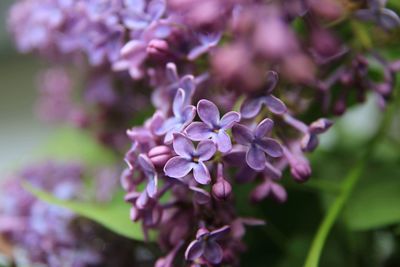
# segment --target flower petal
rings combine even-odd
[[[286,112],[287,110],[287,108],[285,104],[278,98],[272,95],[267,95],[269,96],[264,97],[264,101],[266,106],[267,106],[270,111],[276,114],[282,114]]]
[[[256,138],[262,139],[260,138],[262,138],[269,133],[272,129],[274,124],[272,120],[268,118],[266,118],[258,124],[255,130],[255,134]]]
[[[185,256],[186,260],[190,260],[193,261],[201,257],[204,252],[204,242],[202,241],[195,240],[190,243],[185,252]]]
[[[280,144],[275,140],[271,138],[265,138],[261,139],[258,139],[257,142],[258,147],[270,156],[273,157],[281,157],[283,154],[283,150]]]
[[[210,263],[213,264],[220,264],[223,258],[223,251],[219,244],[214,241],[207,241],[205,246],[203,255],[206,260]]]
[[[254,145],[252,145],[246,154],[246,161],[247,163],[252,169],[260,171],[264,169],[265,167],[266,161],[266,157],[263,151]]]
[[[279,80],[279,76],[278,76],[277,72],[273,71],[268,71],[267,74],[267,83],[266,87],[267,91],[267,94],[271,94],[272,90],[273,91],[277,84]]]
[[[261,109],[263,102],[263,97],[259,98],[257,98],[249,99],[245,100],[243,104],[241,106],[240,112],[243,118],[249,119],[247,118],[252,118],[258,115]]]
[[[203,99],[198,102],[197,109],[198,114],[201,120],[205,123],[211,127],[216,127],[219,123],[220,118],[220,114],[218,109],[216,105],[210,101]]]
[[[248,145],[253,141],[254,137],[254,136],[251,130],[247,127],[243,125],[239,124],[235,124],[232,128],[232,132],[233,136],[237,143],[244,145]]]
[[[195,141],[199,141],[210,138],[212,135],[212,131],[208,125],[202,122],[192,122],[186,129],[185,131],[188,137],[193,140]]]
[[[181,114],[184,107],[184,105],[185,93],[183,89],[179,88],[177,91],[173,101],[173,113],[175,117],[180,117]]]
[[[148,197],[154,198],[157,192],[157,188],[158,178],[156,173],[155,175],[151,177],[147,177],[149,178],[148,181],[146,188],[147,194],[150,196]]]
[[[232,145],[231,140],[229,136],[224,130],[220,130],[217,135],[216,138],[217,146],[219,151],[223,153],[227,153],[228,152],[232,149]]]
[[[138,157],[138,162],[142,169],[146,175],[147,176],[153,176],[155,172],[155,168],[153,164],[148,157],[144,154],[140,154]]]
[[[197,164],[193,167],[193,175],[195,180],[199,183],[205,185],[205,184],[209,184],[211,181],[210,175],[208,169],[203,162],[200,162]]]
[[[216,146],[213,141],[209,140],[203,140],[198,144],[196,152],[196,155],[199,159],[199,161],[207,161],[215,154],[216,150]]]
[[[232,127],[234,123],[236,123],[240,121],[240,115],[238,112],[232,111],[227,113],[221,118],[220,123],[220,125],[219,123],[221,129],[228,129]]]
[[[230,230],[230,226],[226,225],[222,227],[211,232],[210,233],[209,237],[213,240],[221,239],[222,238],[228,234]]]
[[[211,197],[209,193],[203,189],[193,186],[188,187],[193,191],[194,191],[194,198],[196,202],[197,203],[201,205],[208,204],[211,199]]]
[[[174,151],[180,156],[187,159],[191,159],[195,152],[195,149],[193,144],[192,141],[182,134],[180,133],[176,133],[172,136],[174,137],[173,144]]]
[[[170,81],[171,83],[178,82],[179,78],[177,71],[177,68],[175,64],[171,62],[168,62],[166,66],[166,73],[167,77]]]
[[[193,167],[193,163],[190,161],[181,157],[177,156],[172,158],[168,161],[164,167],[164,171],[167,176],[174,178],[181,178],[185,176],[191,171]]]
[[[192,122],[196,114],[196,109],[194,106],[190,105],[188,105],[182,110],[181,117],[181,122],[183,127],[185,127],[190,123]]]

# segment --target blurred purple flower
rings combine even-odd
[[[265,153],[272,157],[281,157],[283,153],[281,145],[275,140],[271,138],[265,137],[272,129],[274,124],[272,120],[267,118],[260,122],[257,126],[254,131],[243,125],[239,124],[235,124],[232,129],[232,133],[236,142],[240,144],[248,147],[246,155],[246,161],[249,166],[253,169],[259,171],[264,170],[266,166],[267,161]]]
[[[359,19],[365,21],[370,21],[376,24],[386,30],[391,30],[400,27],[400,19],[398,15],[391,9],[385,8],[387,0],[368,0],[368,4],[369,8],[367,9],[360,9],[355,12],[355,16]]]
[[[198,102],[197,109],[198,114],[202,122],[192,122],[185,130],[189,138],[195,141],[199,141],[211,138],[217,145],[218,150],[224,153],[230,151],[232,148],[232,144],[229,136],[227,130],[231,128],[234,123],[240,122],[240,114],[233,111],[226,113],[221,119],[219,111],[216,105],[210,101],[203,99]]]
[[[186,94],[183,89],[179,89],[176,94],[174,99],[172,108],[173,116],[167,119],[160,128],[156,130],[156,134],[161,135],[165,134],[164,143],[171,143],[173,138],[173,134],[181,132],[188,124],[192,122],[195,116],[196,110],[195,106],[185,104],[185,98]]]
[[[197,37],[200,43],[201,44],[197,46],[192,49],[189,53],[187,57],[188,59],[192,61],[196,59],[202,55],[202,54],[206,53],[212,48],[216,46],[220,40],[222,36],[222,32],[214,32],[216,33],[202,34],[197,34],[199,35]]]
[[[186,137],[182,134],[176,133],[174,136],[173,146],[174,150],[178,155],[170,159],[166,164],[164,168],[165,175],[175,178],[182,178],[188,174],[192,169],[194,178],[198,183],[203,184],[208,184],[211,180],[209,172],[207,167],[203,162],[210,160],[213,155],[215,154],[216,150],[215,144],[210,140],[204,140],[199,143],[196,150],[191,140]]]
[[[122,19],[123,23],[128,29],[133,30],[142,30],[149,26],[153,22],[161,18],[165,11],[166,5],[165,0],[153,0],[149,1],[141,0],[124,0],[124,5],[126,9],[122,11]]]
[[[285,113],[287,109],[284,103],[279,99],[272,94],[272,93],[278,82],[278,74],[274,71],[268,71],[267,74],[267,80],[266,89],[256,92],[250,95],[243,103],[240,111],[243,118],[252,118],[258,115],[263,105],[266,105],[268,109],[272,112],[276,114],[281,114]]]
[[[223,256],[223,251],[221,247],[217,242],[220,239],[224,237],[228,234],[230,230],[230,226],[224,226],[220,228],[210,232],[204,228],[199,229],[196,235],[196,240],[192,241],[187,248],[185,254],[185,258],[188,260],[194,261],[202,257],[210,264],[218,264],[222,262]]]

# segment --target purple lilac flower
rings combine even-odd
[[[368,0],[368,4],[369,8],[367,9],[360,9],[355,12],[355,16],[359,19],[365,21],[370,21],[375,23],[379,26],[386,30],[391,30],[395,28],[400,27],[400,19],[398,15],[391,9],[385,8],[387,0]]]
[[[232,148],[232,144],[229,136],[227,132],[234,124],[240,121],[240,114],[233,111],[227,112],[221,119],[219,111],[216,105],[210,101],[203,99],[198,102],[197,108],[197,112],[202,122],[192,122],[185,130],[189,138],[195,141],[199,141],[211,138],[217,145],[218,150],[224,153],[230,151]]]
[[[202,54],[206,53],[212,48],[216,46],[220,40],[222,36],[221,32],[215,32],[217,33],[202,34],[198,34],[198,39],[200,43],[200,44],[192,49],[189,53],[187,57],[190,60],[194,60],[201,56]]]
[[[124,2],[125,6],[125,10],[122,11],[122,19],[124,24],[128,29],[133,30],[142,30],[148,27],[149,25],[158,20],[162,17],[165,11],[166,7],[166,2],[163,0],[154,0],[150,1],[138,0],[125,0]]]
[[[179,89],[176,94],[174,99],[172,108],[173,116],[167,119],[164,123],[156,132],[159,135],[165,135],[164,142],[167,143],[171,143],[174,133],[178,133],[182,131],[188,124],[192,122],[195,116],[196,108],[191,105],[187,105],[185,102],[185,98],[186,94],[183,89]]]
[[[155,106],[156,107],[166,113],[169,111],[170,105],[167,103],[170,103],[176,95],[179,89],[183,89],[185,93],[184,101],[185,105],[190,105],[192,98],[196,88],[196,83],[202,82],[199,78],[195,79],[193,75],[186,75],[179,77],[176,66],[173,62],[166,63],[165,76],[167,79],[167,83],[160,86],[153,92],[152,97],[152,101]]]
[[[277,202],[282,203],[286,201],[287,199],[287,193],[283,186],[282,186],[276,182],[269,178],[267,178],[251,192],[251,200],[255,202],[259,202],[265,198],[270,197],[274,198]]]
[[[186,137],[182,134],[176,133],[174,136],[173,147],[178,156],[172,158],[165,164],[164,171],[166,175],[171,177],[180,179],[187,175],[192,169],[194,178],[198,183],[203,184],[208,184],[211,180],[208,167],[203,163],[211,159],[214,154],[216,150],[215,144],[210,140],[204,140],[199,143],[196,150],[191,140]]]
[[[217,241],[221,239],[227,235],[230,230],[230,226],[224,226],[211,232],[204,228],[199,229],[196,235],[196,240],[192,241],[187,248],[185,254],[185,258],[188,260],[195,261],[203,257],[208,263],[214,264],[218,264],[222,262],[223,256],[223,251],[221,247]]]
[[[232,133],[236,142],[240,144],[248,147],[246,154],[246,161],[249,166],[255,170],[259,171],[264,170],[266,166],[267,160],[265,153],[274,158],[281,157],[283,153],[281,145],[275,140],[271,138],[265,137],[272,129],[274,124],[272,120],[267,118],[260,122],[257,126],[254,131],[247,127],[243,125],[239,124],[235,124],[232,129]]]
[[[301,142],[303,151],[313,151],[317,147],[319,142],[318,135],[325,132],[332,126],[333,122],[327,119],[323,118],[319,119],[308,126],[301,121],[296,119],[289,114],[285,114],[283,117],[286,123],[287,123],[299,131],[303,133],[303,136]]]
[[[252,118],[258,115],[263,105],[266,105],[268,109],[272,112],[276,114],[281,114],[285,113],[287,109],[284,103],[279,99],[275,97],[272,93],[278,82],[278,74],[274,71],[269,71],[267,74],[267,84],[265,90],[260,91],[246,99],[242,105],[240,110],[241,114],[244,118]]]

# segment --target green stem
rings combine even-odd
[[[355,167],[347,176],[344,181],[343,188],[339,196],[335,200],[322,222],[318,229],[317,233],[313,241],[306,260],[305,267],[317,267],[324,244],[330,231],[348,198],[355,185],[361,176],[363,169],[364,169],[365,161],[360,161]]]
[[[313,241],[305,262],[304,267],[318,267],[318,265],[322,250],[329,233],[343,208],[355,186],[360,178],[367,163],[376,145],[381,139],[390,125],[396,110],[396,102],[386,113],[377,132],[370,141],[367,146],[362,157],[346,177],[342,183],[342,188],[340,193],[334,201],[324,218],[318,229]]]

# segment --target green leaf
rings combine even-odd
[[[40,149],[39,154],[41,156],[50,156],[62,160],[79,160],[84,162],[87,164],[109,164],[115,162],[116,158],[115,154],[110,150],[98,143],[93,136],[89,135],[87,132],[74,128],[64,127],[63,129],[57,130],[44,147]]]
[[[368,230],[382,227],[400,222],[400,180],[398,178],[400,174],[399,170],[390,174],[388,172],[374,171],[374,177],[372,177],[367,181],[369,182],[362,185],[355,191],[348,204],[344,214],[346,223],[351,230]],[[396,168],[395,166],[391,166],[391,169]]]
[[[143,233],[139,223],[133,223],[129,218],[129,206],[119,197],[108,203],[95,203],[63,200],[59,199],[48,193],[36,188],[29,184],[25,183],[23,185],[25,189],[33,194],[41,200],[51,204],[66,208],[81,216],[89,219],[120,235],[131,239],[140,240],[144,239]]]

